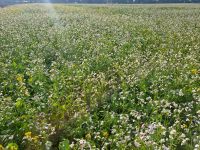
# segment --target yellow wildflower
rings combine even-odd
[[[33,143],[37,143],[39,138],[38,136],[35,136],[31,139],[35,142]]]
[[[192,68],[191,73],[195,75],[196,73],[197,75],[198,71],[197,69],[193,69]]]
[[[109,135],[107,131],[105,131],[102,133],[103,137],[108,138]]]
[[[180,126],[183,128],[187,128],[187,126],[188,125],[184,124]]]
[[[22,106],[23,104],[23,100],[19,98],[16,100],[15,106],[18,108]]]
[[[9,143],[6,148],[8,150],[18,150],[18,145],[15,143]]]
[[[4,150],[3,144],[2,146],[0,143],[0,150]]]
[[[20,75],[18,75],[16,79],[17,79],[18,82],[22,82],[23,80],[22,76]]]
[[[89,132],[85,137],[88,141],[89,140],[91,139],[91,136]]]
[[[23,115],[19,118],[23,119],[27,119],[27,116],[25,115]]]
[[[31,138],[32,134],[32,132],[26,132],[25,135],[26,138]]]

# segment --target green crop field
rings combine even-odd
[[[106,150],[200,150],[200,4],[122,5],[96,5],[28,4],[26,5],[17,5],[0,8],[0,150],[62,150],[77,149]]]

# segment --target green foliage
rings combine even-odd
[[[59,143],[59,150],[70,150],[70,148],[69,141],[65,139],[63,141]]]

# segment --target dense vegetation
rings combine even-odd
[[[200,142],[200,59],[200,5],[131,5],[123,6],[59,5],[35,5],[14,6],[0,9],[0,120],[0,150],[5,148],[11,150],[23,149],[30,150],[56,149],[65,150],[70,148],[75,149],[138,149],[142,150],[151,149],[164,150],[173,149],[188,150],[192,149],[199,150]]]

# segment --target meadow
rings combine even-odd
[[[0,8],[0,150],[67,150],[71,149],[114,150],[200,150],[200,145],[200,13],[200,4],[171,4],[149,5],[96,5],[28,4],[26,5],[17,5]]]

